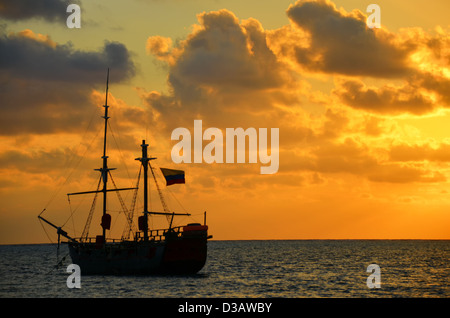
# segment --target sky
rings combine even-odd
[[[175,225],[202,221],[206,210],[209,233],[218,240],[265,239],[450,239],[450,26],[448,22],[449,2],[416,0],[379,1],[381,28],[369,28],[366,22],[370,1],[341,0],[258,1],[168,0],[12,1],[0,0],[0,244],[50,243],[56,240],[55,231],[38,221],[39,214],[76,236],[81,234],[94,195],[68,197],[66,193],[96,190],[102,159],[102,137],[106,74],[110,67],[108,104],[110,113],[108,143],[109,165],[117,187],[134,187],[139,170],[140,145],[144,139],[150,144],[149,152],[159,159],[151,162],[155,166],[186,171],[186,184],[166,186],[159,170],[154,170],[171,211],[192,213],[175,221]],[[261,161],[239,163],[175,163],[170,153],[178,141],[171,138],[175,128],[187,128],[194,139],[194,120],[202,120],[202,129],[217,128],[225,134],[226,128],[277,128],[279,132],[278,169],[274,174],[260,174]],[[119,199],[112,193],[108,212],[115,218],[109,236],[120,235],[124,221]],[[66,21],[70,14],[66,10],[69,4],[80,5],[81,28],[68,28]],[[97,204],[89,235],[99,235],[101,207]],[[150,208],[161,210],[155,187],[151,185]],[[133,192],[120,193],[128,210],[133,206]],[[151,228],[161,228],[167,225],[165,217],[153,217]],[[141,215],[143,202],[139,198],[135,205],[135,218]],[[203,148],[211,141],[203,140]]]

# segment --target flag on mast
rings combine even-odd
[[[166,180],[166,185],[168,186],[174,184],[184,184],[185,182],[185,172],[181,170],[176,170],[164,168],[160,168],[161,172],[163,173],[164,177]]]

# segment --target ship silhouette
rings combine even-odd
[[[213,237],[208,234],[208,227],[206,223],[206,212],[204,212],[204,224],[196,223],[190,223],[183,226],[173,226],[174,217],[192,215],[188,213],[176,213],[169,210],[155,175],[155,170],[150,163],[157,158],[148,156],[148,144],[143,140],[141,146],[141,157],[136,159],[140,162],[140,169],[136,188],[117,188],[110,172],[116,168],[109,168],[106,143],[108,132],[108,101],[109,69],[107,70],[106,93],[104,109],[104,128],[102,168],[96,169],[100,174],[97,190],[71,193],[67,196],[95,193],[93,207],[98,195],[102,195],[103,200],[101,222],[102,234],[95,237],[89,237],[89,228],[93,217],[94,207],[90,211],[82,235],[76,238],[71,236],[63,228],[56,225],[42,216],[45,208],[37,218],[56,229],[59,247],[61,237],[67,239],[69,254],[73,263],[79,266],[82,274],[92,275],[99,274],[136,275],[167,274],[195,274],[204,267],[207,257],[207,240]],[[137,231],[133,215],[134,208],[128,210],[126,217],[127,221],[121,238],[107,238],[107,233],[111,228],[112,218],[107,209],[108,196],[109,192],[128,191],[134,191],[133,202],[135,202],[140,183],[143,183],[143,211],[137,222]],[[149,173],[155,185],[164,211],[148,211],[148,193]],[[166,186],[178,183],[184,183],[184,171],[160,168],[166,180]],[[149,219],[150,215],[165,215],[168,220],[168,227],[161,229],[149,229]],[[143,174],[142,182],[140,182],[141,171]],[[112,183],[114,187],[108,187]]]

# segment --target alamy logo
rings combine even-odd
[[[225,135],[225,163],[235,163],[235,147],[236,149],[236,163],[246,163],[247,150],[246,147],[246,137],[248,137],[248,163],[257,163],[259,154],[259,162],[264,165],[260,169],[260,174],[273,174],[277,172],[279,167],[279,128],[271,128],[270,155],[268,151],[268,128],[259,128],[258,132],[255,128],[226,128]],[[172,131],[171,140],[178,140],[183,139],[173,146],[171,156],[174,163],[200,163],[204,162],[209,164],[214,163],[224,163],[224,139],[222,131],[218,128],[207,128],[203,133],[202,124],[202,120],[194,120],[194,130],[193,145],[194,153],[192,162],[191,141],[191,132],[186,128],[177,128]],[[203,148],[203,140],[211,141]]]
[[[371,4],[367,7],[366,11],[367,13],[371,13],[367,18],[366,23],[369,28],[381,28],[381,10],[379,5],[377,4]]]
[[[68,17],[66,21],[66,24],[68,28],[81,28],[81,10],[79,5],[74,4],[70,4],[67,8],[66,13],[71,13]]]
[[[367,287],[371,289],[374,288],[381,288],[381,270],[379,265],[375,264],[371,264],[367,267],[367,271],[368,273],[372,273],[367,279]]]
[[[81,270],[79,265],[75,264],[69,264],[66,270],[67,273],[71,273],[67,279],[66,284],[67,282],[67,287],[72,289],[75,288],[81,288]]]

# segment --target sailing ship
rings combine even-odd
[[[114,188],[108,188],[109,180],[113,178],[110,171],[116,168],[109,168],[106,146],[108,127],[108,94],[109,72],[108,68],[106,87],[106,95],[104,109],[104,127],[102,168],[94,170],[101,172],[97,190],[71,193],[67,196],[96,193],[92,207],[94,207],[97,194],[102,194],[103,198],[101,222],[102,234],[93,238],[88,236],[89,228],[95,209],[91,208],[83,233],[80,238],[74,238],[65,231],[42,216],[45,209],[41,213],[38,218],[57,230],[59,248],[61,236],[67,239],[69,253],[73,263],[79,266],[83,275],[102,274],[145,274],[195,274],[204,267],[207,256],[207,240],[213,237],[208,234],[208,227],[206,223],[206,212],[204,212],[204,224],[196,223],[190,223],[184,226],[173,226],[174,217],[184,215],[190,217],[191,213],[177,213],[169,211],[150,161],[157,159],[148,155],[148,144],[143,140],[141,146],[142,157],[135,159],[140,162],[140,168],[137,187],[131,188],[116,188],[113,180]],[[138,230],[131,231],[136,228],[132,213],[128,212],[126,226],[121,238],[113,239],[109,238],[107,234],[111,227],[111,216],[108,212],[107,199],[109,192],[135,190],[134,203],[136,198],[139,181],[142,169],[143,171],[143,213],[138,219]],[[148,189],[149,169],[156,185],[164,211],[149,211],[148,204]],[[160,168],[168,185],[179,183],[184,183],[184,171]],[[164,229],[149,229],[149,219],[150,215],[165,215],[170,221],[168,227]],[[130,238],[132,231],[134,236]],[[120,200],[122,205],[124,200]]]

